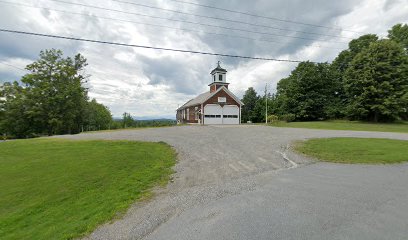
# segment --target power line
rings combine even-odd
[[[239,28],[226,27],[222,26],[208,24],[195,22],[184,20],[178,20],[161,17],[154,16],[143,14],[115,9],[107,8],[96,6],[86,4],[69,2],[60,0],[48,0],[51,1],[66,4],[87,7],[102,10],[108,11],[128,14],[153,18],[166,20],[194,24],[204,26],[214,27],[219,28],[238,31],[253,33],[265,35],[275,36],[282,37],[299,39],[316,41],[323,42],[327,42],[338,43],[343,44],[348,42],[344,42],[325,40],[321,40],[314,38],[310,38],[293,36],[278,34],[263,32],[256,31]],[[208,18],[231,22],[240,23],[248,25],[269,28],[273,28],[273,27],[265,25],[254,24],[240,21],[231,20],[220,18],[206,16],[180,12],[175,10],[164,9],[162,10],[174,11],[183,14],[191,15],[199,17],[203,17]],[[133,3],[128,4],[138,5],[151,8],[160,9],[162,8]],[[326,35],[333,37],[340,37],[333,35]],[[346,38],[345,36],[340,38]]]
[[[52,38],[78,41],[96,43],[111,45],[122,46],[126,47],[141,48],[157,50],[177,52],[186,53],[215,56],[246,59],[259,60],[272,61],[283,62],[298,63],[303,61],[298,60],[280,59],[264,57],[253,57],[249,56],[235,55],[219,53],[206,52],[180,49],[168,48],[148,46],[143,45],[129,44],[114,42],[98,40],[87,39],[83,38],[70,37],[58,35],[54,35],[38,33],[22,31],[13,30],[5,29],[0,28],[0,32],[14,33],[19,34],[37,36]]]
[[[248,16],[266,19],[282,22],[296,24],[300,25],[309,26],[320,28],[331,29],[344,31],[349,32],[357,33],[361,33],[366,34],[363,32],[349,30],[321,25],[306,23],[295,21],[266,16],[259,15],[248,12],[245,12],[234,10],[223,8],[207,5],[196,3],[178,0],[169,0],[171,1],[192,5],[198,6],[206,8],[215,9],[228,12],[235,13]],[[116,1],[118,0],[114,0],[112,1]]]
[[[0,61],[0,64],[6,65],[7,66],[12,67],[19,70],[26,72],[27,72],[27,70],[13,65]]]
[[[104,17],[96,15],[91,15],[84,13],[80,13],[61,10],[44,7],[41,7],[30,5],[5,1],[0,0],[0,3],[4,3],[13,5],[26,7],[39,9],[58,12],[69,14],[78,15],[82,16],[102,19],[115,21],[126,22],[130,23],[143,25],[178,30],[189,32],[203,33],[206,34],[223,36],[228,37],[245,39],[249,40],[265,42],[274,43],[287,44],[287,42],[276,41],[264,39],[260,39],[247,37],[238,35],[234,35],[222,33],[208,32],[206,31],[189,29],[166,26],[156,24],[146,23],[129,20],[113,18],[108,17]],[[343,48],[328,47],[320,45],[317,46],[313,45],[304,45],[307,47],[325,48],[332,49],[342,50]],[[215,25],[209,25],[211,26],[220,27]],[[224,27],[228,29],[232,28]],[[198,24],[202,25],[199,22]],[[205,25],[209,26],[206,23]]]
[[[312,32],[307,32],[303,31],[293,30],[282,28],[271,26],[245,22],[243,21],[229,19],[217,17],[203,15],[184,12],[177,10],[168,9],[149,5],[131,2],[120,0],[111,0],[113,1],[128,4],[147,8],[165,11],[181,14],[186,15],[204,18],[218,20],[236,23],[259,27],[267,28],[272,29],[284,31],[289,31],[308,34],[325,36],[342,38],[353,39],[353,38],[348,37],[344,37],[336,35],[331,35]],[[62,1],[60,0],[50,0],[53,1]]]

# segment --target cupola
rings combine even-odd
[[[214,92],[215,91],[221,87],[224,86],[227,88],[228,88],[229,83],[226,82],[226,76],[227,70],[221,67],[220,65],[220,61],[218,61],[217,66],[216,68],[211,71],[212,81],[209,85],[210,87],[210,92]]]

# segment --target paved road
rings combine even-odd
[[[158,189],[156,197],[148,203],[137,204],[131,208],[124,218],[102,226],[89,236],[90,239],[282,239],[406,239],[408,232],[408,164],[385,166],[346,165],[322,163],[315,163],[309,159],[292,153],[288,144],[296,140],[319,137],[376,137],[408,140],[408,134],[279,128],[243,125],[245,126],[191,126],[93,133],[62,137],[77,139],[123,139],[153,141],[164,141],[175,147],[179,154],[179,162],[176,166],[175,180],[164,189]]]

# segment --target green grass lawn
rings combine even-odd
[[[322,139],[311,139],[304,142],[298,142],[295,146],[295,150],[299,152],[316,158],[323,161],[339,163],[379,164],[399,163],[408,161],[408,141],[399,140],[381,139],[353,138],[324,138]]]
[[[289,122],[291,123],[283,122],[275,122],[270,124],[271,126],[282,127],[305,128],[317,129],[338,130],[343,130],[366,131],[374,131],[391,132],[395,132],[408,133],[408,122],[398,123],[371,123],[355,121],[350,121],[339,120],[335,121],[324,121],[302,122]]]
[[[137,200],[149,196],[149,190],[154,186],[167,183],[172,171],[176,156],[174,150],[165,143],[154,143],[127,141],[74,141],[58,139],[32,139],[0,142],[0,239],[69,239],[84,235],[94,230],[96,226],[124,213],[127,208]]]

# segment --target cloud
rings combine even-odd
[[[142,0],[138,3],[187,12],[193,14],[269,26],[264,27],[180,14],[110,1],[102,2],[94,0],[74,2],[119,10],[115,12],[42,0],[38,1],[31,0],[24,3],[40,8],[31,8],[1,3],[0,14],[1,27],[12,29],[132,44],[230,54],[289,59],[319,61],[331,61],[341,50],[346,48],[350,38],[359,37],[360,33],[345,31],[340,29],[374,33],[385,36],[387,30],[396,23],[408,21],[408,5],[403,1],[381,0],[356,2],[352,0],[338,1],[315,0],[311,2],[298,0],[290,1],[279,0],[275,1],[262,0],[252,1],[221,1],[216,3],[217,7],[258,14],[308,24],[299,24],[254,17],[170,1],[160,0],[152,1]],[[88,61],[87,73],[91,75],[88,84],[90,97],[96,99],[109,107],[115,116],[120,116],[125,111],[137,116],[174,116],[176,107],[208,89],[208,85],[211,81],[209,73],[219,59],[228,71],[227,79],[230,83],[230,89],[240,97],[248,87],[254,87],[261,94],[267,82],[271,90],[275,92],[277,82],[282,78],[287,76],[297,64],[281,62],[271,62],[189,54],[61,40],[19,35],[0,32],[0,61],[22,67],[37,58],[40,50],[54,48],[62,49],[66,55],[83,54]],[[0,77],[1,81],[18,79],[24,73],[16,69],[0,64]],[[41,8],[47,8],[78,13],[72,14],[52,11]],[[199,4],[214,5],[214,0],[202,0]],[[252,32],[224,29],[226,28],[246,29]],[[99,18],[95,16],[125,20],[119,21]],[[151,15],[166,19],[152,18],[140,15]],[[205,26],[199,24],[217,25],[225,28]],[[263,35],[255,32],[266,32],[270,35]],[[176,21],[186,21],[198,23],[194,24]],[[187,29],[192,31],[175,30],[178,28]],[[172,28],[159,27],[151,25],[167,26]],[[316,27],[317,25],[335,28]],[[131,12],[137,14],[127,14],[122,12]],[[286,35],[291,37],[277,36]]]

